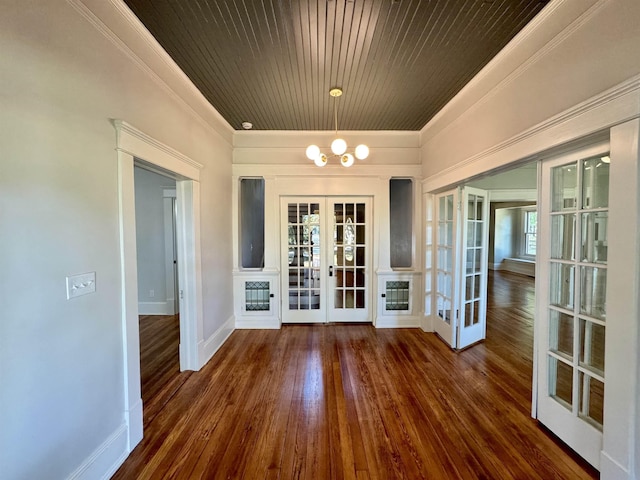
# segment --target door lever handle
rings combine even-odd
[[[332,277],[333,275],[333,266],[329,266],[329,276]]]

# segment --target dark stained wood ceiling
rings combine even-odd
[[[208,100],[235,129],[241,129],[242,121],[249,121],[258,130],[332,130],[334,126],[333,98],[328,93],[332,87],[341,87],[345,93],[337,101],[339,130],[419,130],[546,5],[548,0],[198,0],[125,0],[125,2]]]

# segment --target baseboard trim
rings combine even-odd
[[[232,316],[213,334],[205,341],[198,344],[199,369],[203,367],[213,356],[235,330],[235,317]]]
[[[253,318],[242,317],[236,318],[235,325],[235,329],[281,329],[281,323],[277,317]]]
[[[143,405],[142,400],[140,397],[130,408],[129,410],[125,411],[125,421],[127,422],[128,430],[128,452],[132,451],[135,447],[143,438]]]
[[[114,474],[128,456],[129,452],[127,448],[127,424],[122,424],[68,477],[68,480],[89,480],[100,479],[107,480]]]
[[[600,461],[600,478],[608,480],[631,480],[632,478],[631,474],[628,470],[613,459],[605,452],[601,450]]]
[[[432,319],[428,316],[423,316],[420,322],[420,328],[426,333],[431,333],[433,332],[433,328]]]
[[[175,313],[173,309],[173,302],[164,301],[166,302],[138,302],[138,313],[141,315],[174,315]]]
[[[417,317],[410,316],[412,317],[400,318],[391,318],[379,317],[376,319],[375,326],[377,328],[422,328],[420,319]]]

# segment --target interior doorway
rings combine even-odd
[[[175,381],[180,372],[179,346],[180,342],[179,293],[180,288],[177,272],[177,217],[176,184],[175,178],[150,170],[141,163],[135,165],[134,176],[136,219],[136,236],[140,355],[141,391],[144,408],[144,419],[147,424],[155,411],[154,401],[160,397],[165,388]]]
[[[122,305],[124,388],[124,416],[127,427],[127,444],[130,452],[143,438],[143,405],[141,392],[139,310],[137,263],[134,165],[143,165],[154,172],[166,175],[176,180],[177,215],[177,239],[180,286],[180,370],[198,370],[202,364],[199,345],[203,344],[202,325],[202,279],[199,267],[201,255],[200,248],[200,186],[199,182],[201,165],[157,141],[123,121],[114,120],[117,144],[119,210]]]
[[[283,299],[282,312],[282,323],[371,322],[371,295],[370,280],[372,243],[371,238],[371,197],[281,197],[281,262]]]

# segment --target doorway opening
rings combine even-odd
[[[372,252],[371,237],[371,197],[281,197],[281,256],[282,286],[283,297],[282,314],[282,323],[371,322],[371,282],[370,277]]]
[[[177,218],[176,179],[147,169],[144,164],[136,163],[134,169],[134,183],[135,193],[137,270],[141,389],[145,425],[151,420],[166,396],[175,390],[175,383],[179,386],[180,362],[179,348],[180,342],[179,287],[177,253]]]
[[[141,390],[139,306],[136,236],[135,193],[134,166],[141,166],[148,170],[174,179],[176,188],[176,236],[180,294],[180,324],[179,331],[180,341],[179,354],[181,370],[198,370],[201,366],[200,347],[203,343],[202,332],[202,280],[199,268],[200,258],[200,191],[199,180],[201,165],[167,146],[160,143],[134,127],[120,120],[113,120],[117,135],[120,244],[121,268],[124,382],[124,417],[127,425],[128,451],[132,450],[143,438],[143,406]]]

